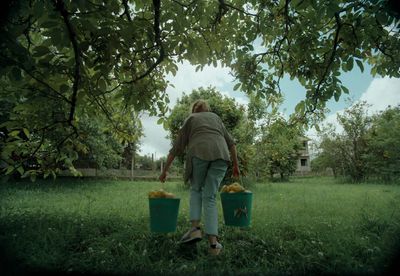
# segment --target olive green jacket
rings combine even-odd
[[[201,112],[197,113],[192,113],[185,121],[169,153],[175,156],[183,155],[186,149],[186,166],[184,178],[186,182],[190,179],[192,171],[192,158],[195,157],[208,161],[213,161],[219,159],[230,161],[230,154],[229,150],[235,143],[233,139],[226,129],[220,117],[214,113],[210,112]]]

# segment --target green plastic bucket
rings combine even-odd
[[[177,222],[180,199],[178,198],[149,198],[150,220],[150,231],[155,232],[163,233],[172,232],[176,231]]]
[[[253,194],[249,192],[229,193],[224,192],[220,194],[223,211],[224,220],[226,225],[231,226],[247,227],[250,225],[251,219],[252,202]]]

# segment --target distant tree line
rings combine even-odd
[[[361,182],[373,178],[377,178],[387,182],[400,179],[400,106],[390,107],[385,110],[373,115],[368,115],[367,111],[368,105],[364,102],[360,102],[346,109],[343,115],[338,115],[337,118],[339,124],[343,129],[342,133],[338,131],[331,125],[321,130],[320,135],[319,151],[316,158],[312,162],[312,169],[315,171],[323,171],[330,167],[335,177],[341,176],[349,178],[354,182]]]

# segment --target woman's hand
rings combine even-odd
[[[167,176],[167,172],[165,171],[163,171],[159,177],[159,179],[163,184],[165,181]]]
[[[233,166],[233,174],[232,172],[233,178],[234,178],[238,179],[240,175],[240,173],[238,165],[237,164]]]
[[[166,163],[162,172],[160,176],[159,175],[159,179],[163,184],[165,181],[167,176],[167,172],[169,168],[175,157],[173,154],[169,153],[167,159]]]

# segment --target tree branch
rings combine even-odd
[[[75,133],[77,134],[77,127],[73,124],[74,118],[77,102],[77,96],[81,77],[80,73],[81,61],[81,54],[78,46],[77,37],[76,33],[69,19],[69,14],[64,4],[63,0],[55,0],[54,4],[56,8],[60,13],[67,28],[68,32],[69,38],[72,44],[74,52],[75,66],[74,71],[73,92],[71,96],[71,106],[68,120],[70,125],[74,128]]]
[[[196,2],[195,0],[190,2],[189,4],[184,4],[176,0],[173,0],[173,2],[185,8],[187,8],[194,4]]]
[[[59,96],[65,101],[70,104],[72,102],[61,93],[52,87],[47,83],[43,80],[34,75],[35,74],[24,67],[23,64],[8,57],[3,55],[4,54],[0,54],[3,59],[7,60],[12,63],[19,67],[21,69],[28,75],[42,85],[51,91]]]
[[[318,97],[317,97],[320,92],[321,87],[327,76],[329,72],[330,68],[333,63],[335,59],[336,53],[339,43],[339,36],[342,25],[339,13],[337,12],[336,11],[335,16],[336,24],[337,26],[333,43],[332,51],[328,61],[328,63],[322,76],[318,83],[317,87],[313,96],[314,102],[315,102],[315,106],[313,108],[312,112],[316,109],[317,101],[318,101]]]
[[[154,23],[153,28],[155,37],[155,41],[156,45],[159,49],[159,55],[157,59],[143,74],[136,78],[128,82],[124,82],[127,84],[130,84],[142,79],[149,75],[164,59],[165,57],[165,53],[164,48],[162,44],[161,38],[160,21],[160,0],[153,0],[154,14]]]
[[[244,14],[251,16],[257,17],[257,18],[259,17],[258,14],[254,14],[247,12],[244,10],[240,8],[236,7],[231,4],[227,3],[223,0],[220,0],[220,5],[221,3],[222,2],[224,6],[232,9]]]
[[[124,12],[119,16],[123,17],[121,16],[126,15],[127,18],[129,22],[132,22],[132,18],[131,18],[130,14],[129,10],[130,11],[128,4],[128,0],[122,0],[122,3],[124,7]]]

